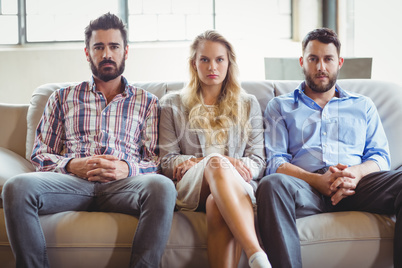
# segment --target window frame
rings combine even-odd
[[[27,29],[26,25],[27,21],[26,4],[26,0],[18,0],[18,12],[17,16],[18,20],[18,43],[10,45],[42,44],[50,44],[73,43],[77,43],[82,41],[77,41],[73,40],[69,41],[27,41]],[[130,26],[129,23],[129,17],[128,0],[118,0],[118,7],[119,11],[118,14],[121,19],[127,27],[128,31]],[[212,4],[212,21],[213,29],[216,29],[215,22],[216,18],[215,7],[215,0],[211,0]],[[156,42],[175,42],[188,41],[186,40],[175,40],[153,41],[130,41],[129,39],[129,43],[133,43]],[[7,44],[0,44],[1,47]],[[0,0],[0,5],[1,3],[2,0]]]
[[[56,44],[77,43],[82,42],[82,40],[78,40],[40,41],[27,41],[27,5],[26,0],[17,0],[18,4],[18,14],[16,14],[18,22],[18,38],[17,43],[13,44],[0,44],[0,46],[21,46],[33,44]],[[129,32],[130,25],[129,20],[130,13],[128,8],[129,6],[129,0],[118,0],[118,15],[127,26]],[[181,40],[161,40],[139,41],[133,41],[129,39],[129,43],[160,43],[181,42],[185,42],[190,41],[185,39]],[[294,0],[289,0],[291,5],[290,16],[290,39],[293,39],[295,30],[293,21],[294,19],[294,11],[293,7],[294,3]],[[216,29],[217,14],[216,13],[216,0],[210,0],[212,5],[211,22],[212,29]]]

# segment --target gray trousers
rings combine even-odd
[[[176,192],[173,182],[165,176],[154,174],[137,176],[106,183],[90,182],[73,176],[49,172],[35,172],[16,176],[10,179],[5,183],[2,193],[7,232],[12,249],[16,259],[17,267],[49,267],[46,251],[46,242],[39,219],[39,215],[52,214],[65,211],[98,211],[123,213],[139,217],[137,229],[133,240],[130,267],[158,267],[162,255],[169,236],[170,232],[176,197]]]
[[[363,211],[381,214],[396,214],[396,220],[394,243],[394,267],[402,267],[402,222],[402,171],[390,171],[388,172],[376,172],[363,177],[357,186],[355,195],[342,199],[335,207],[331,203],[330,198],[322,195],[303,180],[283,174],[272,174],[261,179],[256,195],[257,201],[257,212],[259,229],[264,248],[273,267],[302,267],[300,242],[296,225],[296,219],[303,217],[320,213],[338,211]]]

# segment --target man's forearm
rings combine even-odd
[[[315,183],[315,181],[321,176],[318,174],[309,172],[297,166],[290,163],[285,163],[281,165],[280,165],[276,171],[278,173],[280,173],[295,177],[303,180],[310,184],[310,185],[314,187]]]
[[[376,162],[371,160],[369,160],[359,165],[357,165],[348,167],[347,170],[355,176],[356,184],[365,176],[371,173],[375,172],[380,171],[380,169]]]

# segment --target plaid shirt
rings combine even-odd
[[[117,95],[108,105],[105,96],[97,90],[93,78],[88,82],[84,82],[80,84],[57,90],[50,96],[37,129],[35,142],[31,160],[37,171],[50,171],[62,173],[67,173],[66,166],[69,161],[74,158],[81,158],[96,155],[114,155],[127,163],[129,167],[129,176],[159,172],[160,163],[157,149],[159,104],[157,97],[142,89],[129,85],[126,79],[122,77],[125,88],[124,92]]]

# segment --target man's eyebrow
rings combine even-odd
[[[307,57],[320,57],[318,55],[314,54],[311,54],[307,55]],[[328,54],[326,55],[322,56],[324,57],[335,57],[335,55],[333,54]]]
[[[99,43],[94,43],[93,46],[101,46],[106,45],[102,42],[97,42]],[[116,42],[111,42],[107,44],[110,45],[116,45],[114,46],[118,45],[119,47],[120,43]]]

